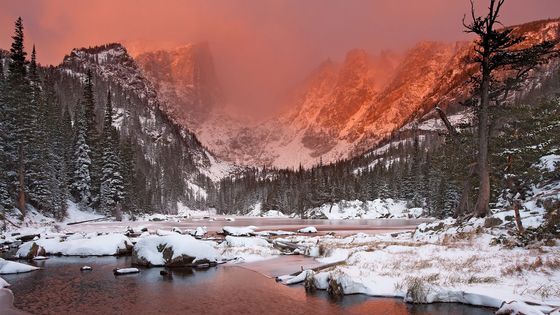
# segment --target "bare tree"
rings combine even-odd
[[[490,118],[489,111],[490,102],[494,100],[497,106],[508,100],[509,94],[520,88],[533,70],[546,62],[553,55],[556,42],[546,41],[530,45],[525,41],[525,37],[514,34],[514,28],[503,28],[499,20],[499,14],[506,0],[490,0],[487,16],[476,16],[473,0],[470,0],[471,6],[471,20],[469,24],[466,23],[466,16],[463,20],[465,32],[474,34],[478,37],[475,43],[474,54],[468,59],[479,66],[479,71],[471,78],[475,85],[475,93],[480,99],[477,109],[478,115],[478,145],[477,170],[479,181],[479,190],[474,212],[476,216],[483,217],[488,214],[491,188],[490,179],[490,170],[488,160],[489,150],[488,146]]]

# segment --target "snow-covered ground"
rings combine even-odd
[[[100,218],[99,214],[83,213],[72,205],[67,220],[58,223],[32,210],[17,231],[13,228],[3,234],[1,242],[6,248],[18,243],[17,237],[29,235],[27,241],[19,245],[17,257],[29,259],[57,254],[66,255],[104,255],[131,254],[138,265],[164,266],[220,263],[241,264],[272,259],[284,254],[301,254],[315,258],[316,262],[330,266],[315,271],[307,270],[296,276],[286,276],[281,278],[284,283],[289,284],[305,281],[307,286],[347,294],[360,293],[375,296],[399,297],[409,302],[457,302],[506,309],[529,310],[537,315],[560,306],[560,243],[553,239],[534,243],[530,246],[522,246],[515,234],[514,212],[510,210],[504,211],[508,205],[499,203],[501,208],[485,219],[471,219],[461,223],[452,218],[421,224],[413,231],[378,234],[356,233],[352,235],[328,233],[309,225],[291,226],[291,231],[274,230],[262,231],[256,226],[222,226],[223,239],[194,239],[207,236],[207,229],[202,226],[192,230],[169,227],[166,222],[188,218],[203,223],[203,213],[193,219],[191,210],[183,207],[179,216],[159,215],[146,216],[140,223],[126,229],[127,221],[102,232],[67,232],[65,223]],[[406,202],[387,199],[367,202],[355,201],[343,201],[313,209],[312,214],[333,219],[361,219],[417,217],[421,214],[421,208],[408,208]],[[560,198],[560,182],[556,181],[532,190],[532,197],[524,202],[520,214],[524,228],[539,228],[545,221],[545,210],[541,198]],[[38,269],[24,263],[0,260],[0,273],[29,272]],[[235,219],[221,218],[225,224],[239,223],[242,219]],[[266,218],[271,221],[292,220],[288,218]],[[542,159],[543,167],[547,167],[551,158]],[[143,228],[149,224],[162,224],[157,228]],[[259,217],[251,220],[265,220]]]
[[[423,212],[423,208],[409,208],[406,201],[393,200],[393,199],[388,198],[386,199],[376,199],[372,201],[363,202],[359,200],[347,201],[342,201],[330,204],[325,204],[320,207],[312,209],[308,211],[308,217],[314,218],[337,219],[368,219],[391,218],[417,218],[421,216]]]
[[[321,256],[317,259],[325,264],[337,262],[341,264],[317,272],[306,271],[297,278],[287,277],[281,278],[287,283],[301,282],[309,277],[316,289],[333,290],[333,286],[339,286],[343,294],[361,293],[373,296],[400,297],[410,302],[424,303],[441,302],[456,302],[500,308],[503,302],[519,301],[540,305],[560,306],[560,244],[530,248],[506,248],[495,241],[502,235],[502,229],[483,229],[480,220],[474,220],[460,227],[451,222],[447,225],[431,225],[440,229],[438,234],[428,226],[413,233],[403,233],[396,235],[372,235],[360,234],[343,238],[328,236],[307,237],[301,236],[286,236],[285,241],[312,248]]]

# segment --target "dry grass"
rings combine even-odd
[[[531,261],[529,259],[519,260],[516,261],[512,264],[502,269],[502,275],[507,276],[522,274],[523,272],[532,271],[541,271],[545,272],[552,271],[560,269],[560,258],[555,257],[549,258],[543,258],[540,256],[536,256],[538,257]]]

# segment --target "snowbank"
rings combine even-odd
[[[331,204],[325,204],[320,207],[312,209],[308,213],[308,217],[314,218],[333,219],[368,219],[391,218],[417,218],[421,216],[423,212],[423,208],[407,208],[407,201],[399,201],[388,198],[389,199],[376,199],[372,201],[363,202],[359,200],[349,201],[342,201]]]
[[[228,235],[239,236],[248,236],[254,234],[257,227],[253,226],[239,227],[228,226],[224,226],[222,229],[224,234]]]
[[[121,234],[110,234],[98,236],[91,236],[88,238],[78,238],[83,236],[76,234],[74,239],[70,239],[66,241],[62,241],[59,237],[48,239],[42,238],[38,240],[25,243],[20,246],[16,254],[17,257],[26,258],[34,243],[44,248],[47,255],[81,256],[106,256],[124,254],[132,248],[132,243],[129,238]]]
[[[67,213],[65,219],[62,221],[65,223],[76,222],[88,220],[92,220],[102,218],[105,216],[103,215],[97,214],[90,211],[84,211],[80,210],[78,205],[72,201],[68,200],[67,203],[68,207],[67,209]]]
[[[223,257],[228,260],[233,260],[237,262],[250,262],[273,258],[281,254],[279,250],[273,248],[273,246],[265,239],[257,237],[242,237],[226,236],[225,240],[218,247]]]
[[[221,258],[219,254],[212,245],[206,242],[198,240],[189,235],[182,235],[175,233],[164,236],[149,236],[139,239],[133,249],[133,256],[132,258],[133,264],[149,266],[168,266],[172,267],[179,266],[190,266],[205,262],[216,262]]]
[[[259,202],[252,206],[252,210],[251,210],[245,215],[250,216],[269,217],[273,218],[276,217],[280,218],[287,217],[285,214],[280,211],[276,210],[269,210],[265,212],[263,212],[262,207],[262,203]]]
[[[454,302],[499,308],[505,303],[521,301],[531,304],[530,309],[541,311],[560,306],[560,246],[544,246],[534,249],[514,247],[509,249],[499,245],[492,245],[495,238],[502,233],[503,228],[483,229],[484,219],[475,219],[460,225],[451,219],[420,225],[415,233],[375,235],[359,234],[342,238],[323,236],[289,236],[284,239],[307,249],[321,248],[322,257],[318,259],[321,263],[345,262],[319,272],[283,278],[286,283],[301,282],[309,275],[314,287],[333,292],[333,286],[342,294],[364,294],[373,296],[400,297],[409,303]],[[510,307],[518,307],[521,303],[511,303]]]
[[[0,259],[0,274],[9,274],[24,273],[29,272],[40,269],[40,268],[16,262],[5,260],[1,258]],[[2,279],[2,281],[0,281],[0,287],[4,287],[6,282]]]

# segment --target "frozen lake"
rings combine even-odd
[[[204,270],[180,269],[170,269],[171,276],[160,276],[160,268],[142,269],[139,274],[128,275],[115,277],[112,272],[113,267],[130,267],[130,257],[90,257],[86,258],[72,257],[53,257],[48,260],[34,263],[45,269],[26,274],[7,275],[3,277],[12,284],[11,289],[15,296],[15,307],[33,314],[226,314],[418,314],[469,314],[480,315],[493,314],[492,310],[457,304],[412,305],[403,303],[400,299],[376,298],[359,295],[347,296],[339,302],[331,301],[325,292],[307,294],[303,287],[298,285],[290,287],[280,284],[260,273],[237,265],[226,265]],[[294,261],[282,261],[282,256],[279,261],[271,262],[271,266],[290,265]],[[93,266],[93,271],[81,272],[80,267],[84,265]]]
[[[207,226],[209,234],[221,231],[223,226],[257,226],[257,231],[270,230],[276,230],[295,231],[303,227],[314,226],[321,232],[334,232],[337,234],[353,234],[361,232],[370,233],[384,233],[407,230],[414,230],[417,225],[424,222],[429,222],[429,219],[370,219],[336,220],[309,219],[275,218],[247,217],[216,216],[211,218],[191,218],[187,219],[181,218],[176,218],[166,221],[136,221],[114,222],[93,222],[74,225],[64,225],[64,229],[76,232],[116,232],[124,231],[128,226],[133,227],[145,227],[150,230],[163,229],[170,230],[174,227],[182,229],[193,229],[200,226]],[[232,219],[233,217],[234,221],[228,221]]]

